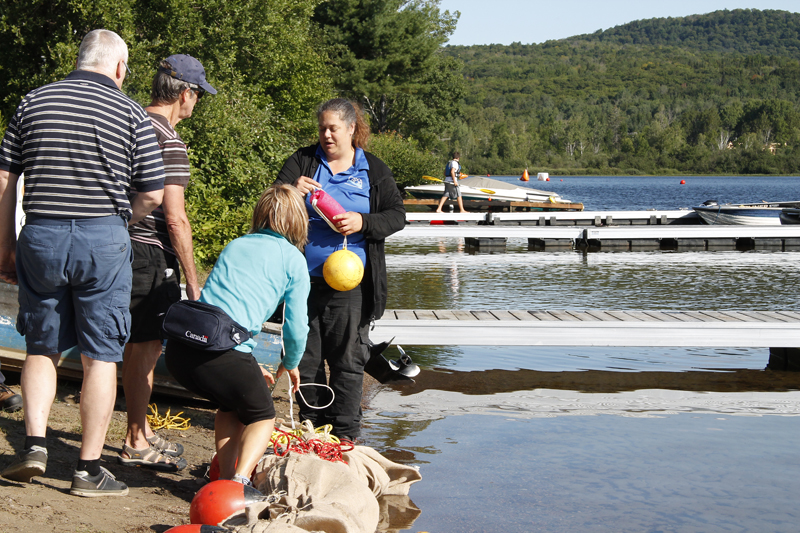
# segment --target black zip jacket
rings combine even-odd
[[[364,152],[370,168],[368,172],[370,184],[370,213],[362,213],[363,224],[361,232],[366,237],[367,247],[367,262],[364,279],[361,284],[366,307],[372,300],[372,308],[365,307],[363,315],[373,320],[380,319],[384,312],[387,300],[387,278],[384,246],[385,238],[403,228],[405,224],[405,210],[402,198],[389,168],[384,162],[368,152]],[[287,159],[277,178],[276,183],[294,185],[301,175],[313,178],[320,162],[315,156],[318,144],[300,149]],[[368,279],[372,283],[365,283]]]

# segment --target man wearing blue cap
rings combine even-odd
[[[152,392],[154,369],[162,350],[161,320],[168,307],[181,299],[180,269],[184,276],[189,300],[197,300],[200,294],[193,254],[192,231],[185,209],[184,193],[190,178],[190,166],[186,146],[174,128],[181,120],[191,117],[195,105],[206,92],[213,94],[217,92],[206,80],[204,68],[198,60],[188,55],[176,54],[161,62],[152,84],[150,105],[145,108],[154,127],[164,163],[165,174],[163,203],[146,218],[129,228],[133,254],[133,282],[131,296],[131,336],[124,353],[123,382],[128,414],[128,429],[118,460],[121,464],[143,466],[163,471],[177,471],[186,467],[186,460],[180,457],[184,447],[154,433],[146,419],[149,400]]]

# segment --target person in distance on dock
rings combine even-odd
[[[184,193],[190,179],[190,165],[186,146],[174,127],[181,121],[191,117],[195,106],[205,93],[216,94],[216,90],[207,82],[202,64],[190,55],[177,54],[162,60],[152,81],[151,104],[145,108],[151,119],[164,163],[165,174],[163,203],[143,220],[129,227],[133,257],[133,277],[131,297],[131,335],[125,349],[122,376],[126,402],[128,427],[118,462],[123,465],[140,466],[162,471],[182,470],[188,464],[179,456],[184,452],[181,444],[172,442],[153,432],[147,421],[147,410],[153,386],[154,369],[162,352],[163,334],[161,328],[162,317],[171,304],[181,299],[180,274],[182,269],[186,284],[186,293],[189,300],[198,300],[200,293],[193,254],[192,231],[185,209]]]
[[[444,193],[440,200],[436,210],[437,213],[441,213],[444,204],[447,199],[457,200],[461,214],[467,212],[463,204],[463,200],[458,182],[461,172],[461,167],[459,162],[460,156],[459,152],[455,151],[451,159],[447,164],[445,170],[444,188]]]

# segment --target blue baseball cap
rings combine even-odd
[[[167,74],[176,79],[199,86],[203,90],[211,94],[216,94],[217,92],[207,81],[205,75],[205,71],[201,63],[195,58],[191,56],[183,54],[177,54],[168,57],[164,60],[171,65],[172,69],[168,69],[160,67],[158,70]]]

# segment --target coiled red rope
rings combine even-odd
[[[341,462],[346,463],[343,457],[343,453],[354,449],[354,444],[348,440],[344,440],[338,443],[334,442],[324,442],[318,439],[313,438],[306,440],[286,431],[276,428],[270,441],[273,446],[274,454],[279,457],[285,457],[289,452],[293,452],[303,454],[313,453],[322,459],[332,462]]]

